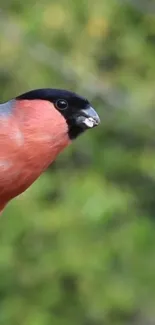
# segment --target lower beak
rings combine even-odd
[[[76,123],[80,126],[84,128],[92,128],[99,125],[100,123],[100,119],[94,108],[93,108],[90,106],[86,107],[88,108],[82,109],[80,110],[79,114],[76,119]]]

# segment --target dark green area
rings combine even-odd
[[[100,127],[89,131],[70,146],[38,181],[25,193],[10,204],[5,211],[0,221],[0,325],[138,325],[155,324],[155,108],[155,11],[145,10],[148,2],[152,9],[154,1],[144,1],[141,8],[140,2],[109,0],[33,1],[6,0],[1,3],[0,20],[0,77],[1,101],[7,100],[30,89],[44,87],[54,87],[72,89],[89,98],[100,115],[102,122]]]

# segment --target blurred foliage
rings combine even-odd
[[[101,126],[88,132],[72,144],[27,192],[12,202],[5,211],[1,219],[0,228],[0,325],[88,325],[155,324],[155,152],[155,112],[154,108],[155,96],[154,86],[155,66],[155,12],[141,9],[140,1],[98,0],[76,0],[42,1],[1,0],[0,23],[0,78],[1,102],[30,89],[44,87],[54,87],[72,89],[88,97],[99,112],[102,122]],[[148,2],[153,5],[154,1],[142,1],[145,9]]]

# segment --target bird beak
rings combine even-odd
[[[92,128],[98,126],[100,123],[100,119],[94,108],[90,106],[89,106],[84,109],[81,109],[79,112],[78,116],[76,118],[76,124],[85,129],[86,128]]]

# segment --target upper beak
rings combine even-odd
[[[76,120],[77,124],[84,128],[92,128],[98,125],[99,125],[100,121],[100,119],[94,108],[90,106],[86,107],[85,109],[81,109],[79,113],[81,113],[77,116]]]

